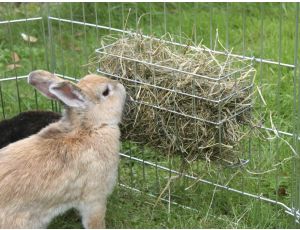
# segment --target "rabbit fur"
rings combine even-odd
[[[105,228],[105,221],[106,201],[108,196],[112,191],[116,181],[119,158],[119,143],[120,131],[118,125],[121,119],[126,96],[125,88],[120,83],[98,75],[87,75],[76,84],[64,80],[46,71],[38,70],[29,74],[28,82],[46,96],[59,101],[64,105],[65,109],[63,116],[59,121],[49,125],[36,134],[0,149],[0,228],[46,228],[51,219],[71,208],[76,208],[81,214],[83,226],[87,228]]]
[[[6,146],[11,143],[12,143],[29,136],[35,134],[43,128],[52,123],[59,120],[61,118],[61,114],[50,111],[25,111],[27,112],[22,112],[16,116],[9,119],[3,120],[0,123],[0,137],[1,135],[0,144],[0,149]]]

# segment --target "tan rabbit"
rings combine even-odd
[[[126,96],[125,88],[118,82],[96,75],[87,75],[76,84],[64,80],[46,71],[38,70],[29,74],[28,82],[46,96],[59,101],[64,105],[65,109],[63,116],[58,122],[49,125],[36,134],[6,146],[0,150],[0,228],[46,228],[52,218],[72,207],[78,209],[82,216],[82,223],[85,228],[105,228],[105,221],[106,201],[114,186],[116,181],[119,158],[119,139],[120,133],[118,125],[121,119]]]

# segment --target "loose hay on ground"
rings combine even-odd
[[[187,160],[202,158],[209,160],[220,159],[234,163],[237,159],[237,146],[244,133],[241,128],[242,123],[248,123],[250,118],[251,96],[253,78],[255,71],[249,62],[227,55],[214,52],[201,45],[197,47],[174,45],[164,39],[158,39],[136,35],[126,35],[128,36],[116,37],[108,36],[104,38],[103,48],[98,50],[98,55],[93,62],[99,64],[100,71],[116,77],[126,86],[128,93],[136,103],[131,103],[123,120],[122,131],[124,138],[151,146],[163,150],[168,153],[180,154]]]

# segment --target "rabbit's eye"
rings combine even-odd
[[[108,96],[110,89],[109,91],[109,87],[108,86],[102,94],[104,96]]]

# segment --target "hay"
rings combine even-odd
[[[134,99],[135,103],[131,103],[123,120],[122,128],[123,138],[149,145],[162,150],[167,153],[180,154],[187,160],[202,158],[209,160],[220,159],[233,163],[237,160],[236,147],[240,140],[244,135],[241,128],[241,123],[246,123],[250,120],[251,94],[251,87],[255,71],[248,62],[228,55],[218,54],[200,45],[196,49],[189,46],[183,46],[171,44],[165,38],[160,40],[139,35],[130,35],[114,38],[105,36],[103,46],[98,53],[97,61],[100,71],[116,77],[126,86],[129,95]]]

